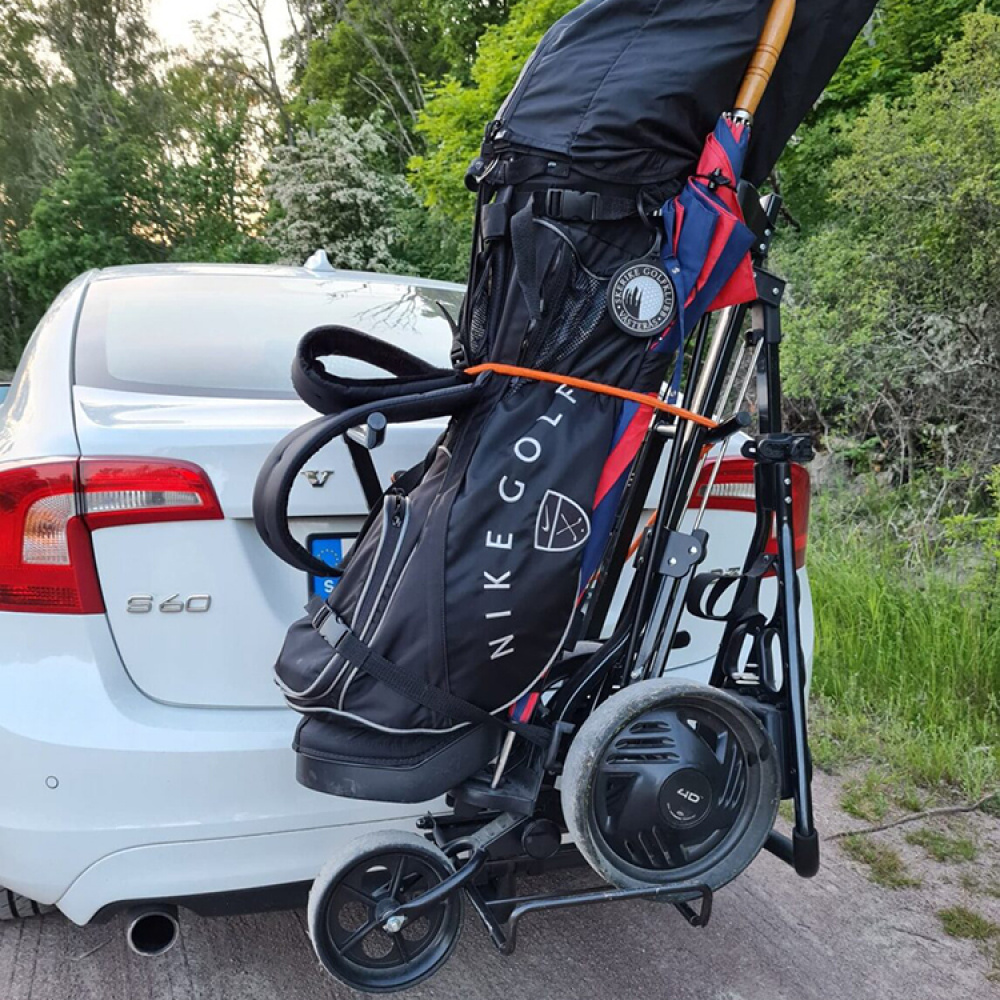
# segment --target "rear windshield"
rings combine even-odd
[[[305,332],[324,323],[351,326],[391,342],[439,367],[450,366],[451,331],[436,302],[441,302],[456,316],[461,302],[461,291],[343,276],[322,280],[262,273],[241,275],[202,274],[132,276],[97,280],[89,286],[79,320],[76,344],[76,382],[81,385],[169,394],[286,398],[294,396],[289,375],[296,344]],[[337,374],[353,377],[382,377],[386,373],[357,361],[341,359],[326,364]]]

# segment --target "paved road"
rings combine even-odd
[[[875,887],[828,844],[821,874],[812,881],[799,880],[782,864],[766,854],[719,896],[709,928],[691,930],[671,907],[645,902],[606,905],[525,918],[517,955],[505,960],[494,953],[481,927],[469,917],[456,953],[438,976],[407,995],[414,1000],[632,1000],[982,1000],[1000,996],[1000,989],[985,978],[986,963],[974,944],[945,938],[924,893],[909,890],[892,892]],[[0,1000],[339,1000],[357,996],[332,984],[318,969],[307,940],[302,912],[225,919],[183,918],[181,942],[166,957],[142,960],[126,950],[120,920],[101,927],[76,928],[58,915],[0,927]],[[580,880],[580,874],[548,876],[548,886]],[[825,780],[818,783],[819,800],[831,798]]]

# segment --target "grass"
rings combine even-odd
[[[923,828],[904,835],[906,842],[923,848],[929,856],[940,862],[953,863],[974,861],[978,853],[975,843],[967,837],[954,836],[928,828]]]
[[[933,799],[952,794],[978,799],[1000,783],[1000,584],[965,566],[962,572],[941,569],[942,555],[904,548],[869,528],[840,522],[819,504],[810,539],[809,570],[817,623],[817,640],[814,683],[814,755],[819,766],[834,767],[853,760],[875,761],[888,783],[904,790],[892,798],[909,810],[920,800],[919,790],[931,790]],[[855,795],[855,807],[866,812],[883,808],[876,797],[866,805]]]
[[[877,823],[884,819],[888,812],[890,803],[883,782],[875,769],[871,769],[860,779],[848,779],[844,783],[841,795],[841,807],[851,816],[873,823]]]
[[[843,838],[841,844],[848,856],[854,860],[869,867],[869,876],[873,882],[887,888],[896,889],[920,886],[920,881],[909,875],[899,854],[891,848],[873,841],[870,837],[856,835]]]
[[[953,937],[979,941],[986,941],[1000,935],[1000,926],[962,906],[957,905],[937,912],[946,934]]]

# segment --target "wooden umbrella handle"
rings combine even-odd
[[[796,0],[773,0],[760,38],[742,83],[734,108],[737,114],[741,112],[752,119],[765,92],[787,38],[796,8]]]

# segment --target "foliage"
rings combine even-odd
[[[392,247],[401,234],[393,209],[408,195],[402,179],[386,170],[386,144],[373,124],[367,121],[356,127],[342,114],[334,113],[315,135],[300,130],[293,145],[277,146],[268,167],[270,178],[269,194],[279,213],[269,227],[268,239],[283,261],[299,264],[317,247],[325,248],[334,266],[364,270],[389,269],[392,264]]]
[[[171,260],[195,261],[200,260],[266,262],[274,255],[256,233],[265,202],[260,159],[261,151],[271,140],[272,121],[265,102],[232,61],[216,62],[202,58],[171,67],[165,80],[172,114],[169,127],[167,163],[162,167],[162,198]]]
[[[415,187],[429,205],[436,206],[456,220],[467,218],[471,210],[471,198],[464,188],[464,173],[478,152],[485,125],[494,118],[503,100],[515,82],[522,66],[547,28],[576,4],[575,0],[521,0],[512,9],[508,21],[486,31],[480,40],[477,54],[470,71],[472,84],[467,86],[459,76],[449,75],[431,89],[426,108],[419,118],[417,129],[427,143],[427,152],[411,159],[411,178]]]
[[[169,259],[270,260],[270,250],[253,234],[264,208],[259,174],[261,151],[270,141],[269,112],[238,59],[211,55],[168,57],[148,28],[145,0],[0,0],[0,276],[0,363],[14,364],[34,322],[66,280],[91,267]]]
[[[895,482],[912,481],[922,470],[941,469],[948,477],[943,495],[962,495],[963,484],[977,485],[1000,460],[1000,442],[995,433],[992,406],[1000,386],[1000,286],[994,262],[1000,258],[1000,186],[997,169],[1000,140],[1000,17],[979,13],[965,17],[962,37],[949,48],[939,66],[913,80],[911,97],[894,102],[876,97],[844,134],[847,152],[831,166],[830,198],[837,214],[812,236],[786,242],[779,263],[792,281],[787,389],[806,413],[826,427],[857,436],[878,436],[882,449],[892,456]]]
[[[874,524],[840,498],[820,496],[814,506],[808,567],[818,629],[813,690],[821,706],[816,718],[817,755],[830,763],[829,749],[841,757],[876,757],[900,781],[937,791],[957,789],[972,800],[1000,785],[1000,581],[977,549],[958,550],[946,543],[917,545],[894,539],[883,526],[893,516],[887,509]],[[874,798],[876,788],[866,786],[867,797]]]
[[[795,218],[808,228],[824,221],[832,209],[827,198],[830,165],[845,152],[844,131],[850,128],[853,117],[879,95],[891,100],[909,96],[915,76],[936,66],[946,48],[962,32],[962,15],[979,9],[1000,14],[1000,0],[880,0],[874,16],[852,47],[818,103],[783,156],[778,170],[783,194]]]
[[[335,0],[317,7],[307,1],[299,6],[308,13],[310,32],[308,57],[299,69],[296,109],[308,126],[319,127],[334,108],[355,120],[367,119],[375,108],[399,167],[419,148],[412,129],[424,105],[426,82],[450,73],[464,79],[477,40],[484,28],[507,17],[508,0],[482,0],[473,4],[465,0]]]
[[[115,150],[117,162],[109,165],[106,151],[95,152],[89,147],[85,147],[72,157],[64,173],[43,191],[32,212],[31,223],[20,236],[20,252],[12,262],[14,274],[23,285],[41,290],[44,298],[51,298],[76,275],[90,267],[101,267],[162,259],[154,244],[135,233],[133,209],[123,182],[132,171],[120,169],[123,150]]]

